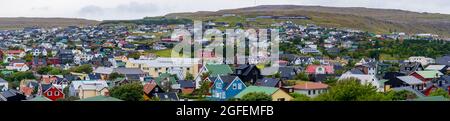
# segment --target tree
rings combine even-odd
[[[281,78],[281,73],[279,72],[276,73],[271,76],[274,78]]]
[[[270,101],[273,99],[270,96],[262,92],[251,92],[253,93],[249,93],[241,97],[243,98],[239,99],[242,101]]]
[[[122,100],[129,101],[139,101],[143,100],[143,86],[139,83],[129,83],[127,84],[123,84],[123,85],[112,88],[110,91],[111,96]]]
[[[24,57],[26,62],[31,62],[33,58],[33,55],[31,54],[26,54],[25,57]]]
[[[204,96],[209,94],[211,82],[204,80],[205,81],[201,81],[200,84],[200,88],[196,90],[195,90],[194,94],[198,95],[202,97],[204,97]]]
[[[126,56],[129,58],[139,59],[140,57],[140,53],[138,52],[133,52],[135,53],[131,53]]]
[[[109,80],[114,80],[118,78],[122,78],[126,76],[125,75],[117,73],[118,72],[114,72],[109,75]]]
[[[308,74],[307,74],[303,72],[298,74],[293,78],[296,80],[309,81],[309,77]]]
[[[93,70],[91,66],[92,65],[86,64],[76,67],[74,67],[70,69],[72,72],[80,73],[84,73],[87,74],[92,72]]]
[[[320,65],[321,64],[320,61],[312,61],[314,62],[312,64],[316,65]]]
[[[194,80],[194,78],[192,74],[188,72],[186,74],[185,80]]]
[[[332,86],[328,92],[322,94],[315,98],[315,100],[324,101],[373,101],[392,100],[388,97],[390,96],[385,96],[385,95],[376,91],[376,88],[371,85],[361,85],[357,79],[351,78],[350,79],[342,80],[338,81],[333,87]]]
[[[430,96],[443,96],[447,98],[449,98],[449,96],[448,92],[441,88],[440,88],[436,90],[431,92],[429,95]]]
[[[404,100],[417,98],[417,95],[409,91],[403,90],[401,91],[391,91],[387,92],[387,96],[391,96],[389,97],[393,100]]]
[[[291,96],[294,98],[293,101],[311,101],[312,99],[306,95],[305,94],[291,93]]]

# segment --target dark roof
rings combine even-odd
[[[325,74],[315,74],[314,77],[314,81],[317,82],[322,82],[326,81],[327,77],[327,75]]]
[[[90,74],[88,75],[90,80],[96,80],[101,79],[101,75],[96,73],[92,73],[94,74]]]
[[[195,87],[195,82],[191,80],[178,80],[178,84],[180,84],[180,87],[183,88],[191,88]]]
[[[155,96],[159,98],[161,102],[162,101],[179,101],[179,99],[176,93],[174,92],[169,92],[165,93],[155,93]]]
[[[257,69],[256,65],[250,65],[244,64],[239,66],[235,69],[236,71],[235,73],[237,74],[237,70],[241,70],[242,71],[241,74],[238,75],[245,75],[243,76],[250,75],[248,74],[252,71],[250,70]]]
[[[280,82],[280,79],[272,78],[264,78],[257,80],[255,84],[258,86],[274,87]]]
[[[52,87],[52,84],[41,84],[42,90],[43,93],[45,91]]]
[[[364,74],[360,69],[354,68],[350,70],[350,73],[355,74]]]
[[[396,78],[398,76],[405,76],[405,74],[397,72],[386,72],[383,77],[383,79],[387,79],[388,80]]]
[[[237,76],[228,75],[226,76],[220,76],[220,77],[222,80],[224,84],[224,87],[228,87],[229,83],[230,85],[231,83]]]
[[[415,71],[421,67],[423,68],[421,64],[418,62],[405,62],[401,64],[400,67],[400,72],[403,73],[407,74],[408,75]]]
[[[282,78],[292,79],[297,73],[297,72],[294,67],[289,66],[285,66],[283,67],[279,67],[279,72]]]
[[[450,55],[445,55],[447,56],[440,57],[436,59],[436,63],[439,64],[446,65],[450,65]]]

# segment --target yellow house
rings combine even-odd
[[[259,92],[264,93],[272,97],[272,101],[290,101],[294,99],[294,98],[284,91],[278,88],[273,87],[257,86],[250,86],[246,88],[245,89],[235,96],[235,98],[242,98],[244,95],[255,92]]]
[[[178,74],[184,77],[185,77],[188,72],[194,76],[198,75],[199,65],[199,59],[191,58],[165,58],[147,59],[144,60],[142,59],[135,60],[137,59],[130,58],[126,63],[125,67],[128,68],[139,68],[153,77],[157,77],[162,73],[173,73]]]
[[[92,85],[81,85],[78,90],[79,90],[78,95],[80,99],[88,98],[90,97],[101,96],[99,95],[103,96],[107,96],[109,92],[108,88],[107,87]]]

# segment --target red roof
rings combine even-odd
[[[21,50],[9,50],[8,49],[7,54],[19,54],[25,51]]]
[[[155,83],[148,83],[144,85],[144,93],[148,94],[158,85]]]

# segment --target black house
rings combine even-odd
[[[73,62],[74,55],[71,50],[59,50],[58,54],[57,55],[60,61],[60,64],[74,63]]]
[[[263,77],[261,74],[260,70],[256,67],[256,65],[255,65],[246,64],[238,66],[235,70],[235,74],[233,74],[237,76],[245,82],[251,82],[249,83],[253,84],[259,79]]]

